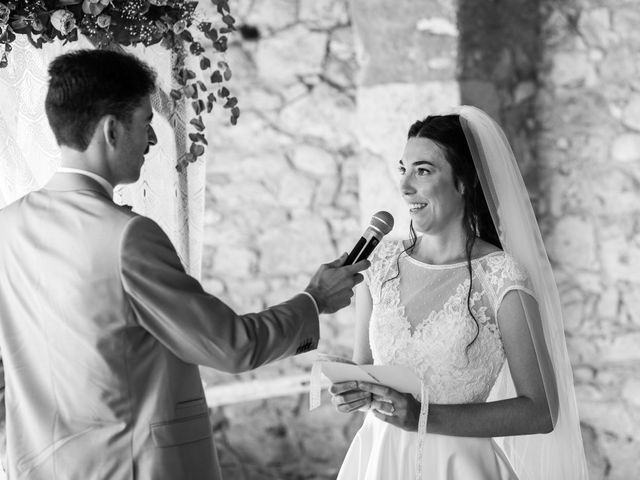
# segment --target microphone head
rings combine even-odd
[[[370,223],[371,226],[378,230],[384,235],[388,234],[392,229],[394,225],[394,221],[393,217],[389,212],[383,211],[379,211],[372,216]]]

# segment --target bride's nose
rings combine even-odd
[[[415,193],[416,191],[412,181],[412,175],[405,174],[400,177],[399,187],[403,195],[410,195]]]

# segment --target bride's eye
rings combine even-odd
[[[424,168],[418,168],[417,171],[417,175],[419,176],[423,176],[431,174],[431,170]]]

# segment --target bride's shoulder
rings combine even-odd
[[[474,244],[472,258],[481,258],[493,254],[500,252],[505,253],[502,249],[482,239],[477,238]]]
[[[511,254],[491,245],[480,258],[480,261],[487,277],[489,281],[500,279],[500,283],[506,279],[512,282],[524,284],[528,282],[528,275],[524,267]]]

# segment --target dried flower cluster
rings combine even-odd
[[[205,111],[211,112],[214,103],[220,100],[224,108],[229,109],[231,123],[235,125],[240,113],[236,99],[222,83],[231,78],[231,71],[227,62],[219,61],[214,65],[205,52],[205,48],[193,36],[189,28],[198,28],[212,44],[216,52],[224,52],[227,48],[227,35],[233,31],[235,21],[230,12],[228,0],[210,0],[216,7],[222,27],[216,29],[211,22],[199,22],[193,17],[198,1],[180,0],[17,0],[13,1],[0,1],[0,68],[7,67],[13,42],[17,35],[24,34],[35,47],[41,48],[43,44],[56,41],[71,42],[77,40],[79,34],[85,35],[98,49],[114,44],[127,46],[142,44],[146,46],[160,43],[163,47],[178,53],[174,72],[180,87],[171,91],[171,97],[174,101],[174,108],[178,108],[185,101],[190,101],[194,116],[189,123],[196,131],[189,134],[191,145],[189,151],[179,158],[177,168],[180,170],[203,154],[207,142],[204,135],[205,129],[201,114]],[[199,57],[199,66],[209,79],[209,85],[197,79],[196,73],[188,68],[185,63],[188,54]]]

